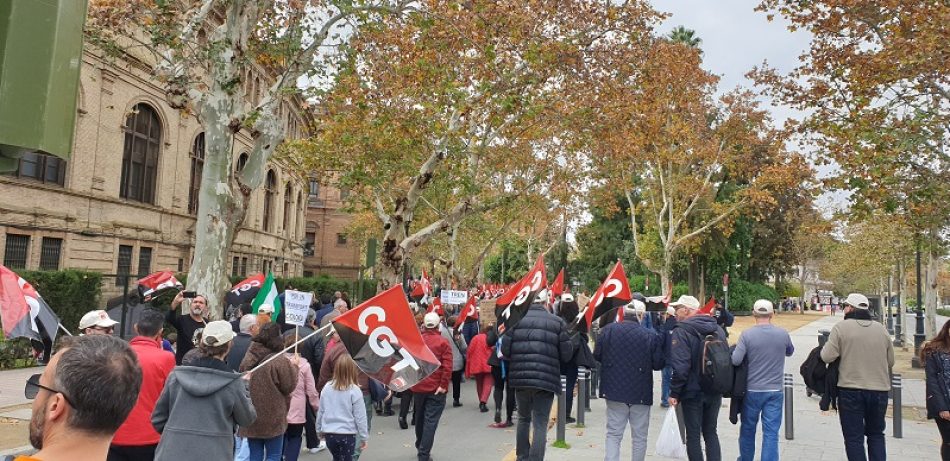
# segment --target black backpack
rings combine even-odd
[[[734,368],[732,364],[730,349],[727,341],[718,339],[715,335],[709,335],[705,337],[700,336],[701,367],[700,372],[700,386],[704,392],[719,394],[728,397],[732,395],[734,380]]]
[[[800,367],[800,373],[807,388],[813,393],[821,395],[825,393],[826,386],[827,366],[820,356],[822,346],[819,345],[813,349]]]

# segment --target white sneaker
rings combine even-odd
[[[317,447],[308,449],[309,453],[314,454],[327,449],[325,441],[321,441],[319,445]]]

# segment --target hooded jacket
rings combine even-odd
[[[162,435],[154,459],[158,461],[179,461],[189,459],[220,460],[233,458],[235,425],[251,425],[256,418],[255,409],[251,402],[246,381],[242,380],[240,374],[232,372],[223,361],[212,358],[202,358],[193,366],[179,366],[172,371],[150,417],[153,428]]]
[[[484,332],[474,336],[468,347],[466,365],[466,376],[471,377],[480,374],[486,374],[491,373],[491,368],[489,364],[489,360],[493,354],[493,349],[487,345],[487,336]]]
[[[452,355],[452,372],[464,370],[465,366],[465,361],[467,349],[467,345],[464,339],[460,336],[458,341],[455,340],[454,333],[444,324],[440,324],[440,332],[449,344]]]
[[[253,424],[241,426],[237,434],[241,437],[264,439],[275,437],[285,432],[292,393],[297,386],[298,374],[297,367],[282,352],[278,357],[252,373],[249,382],[250,394],[258,415]],[[241,365],[241,372],[249,371],[276,353],[270,348],[254,339]]]
[[[513,389],[537,389],[560,394],[560,378],[561,364],[570,361],[574,354],[573,344],[567,332],[564,320],[546,311],[543,305],[536,303],[531,305],[522,319],[501,338],[501,348],[503,355],[509,362],[508,378]]]
[[[175,359],[174,355],[163,350],[159,342],[152,338],[137,336],[130,341],[130,346],[137,356],[142,372],[142,383],[137,402],[123,424],[116,432],[112,442],[113,445],[128,446],[154,445],[159,442],[160,436],[151,425],[151,416],[156,402],[162,393],[166,381],[169,375],[175,367]]]
[[[428,394],[432,394],[441,387],[443,390],[447,390],[452,373],[452,348],[447,340],[446,340],[437,329],[424,329],[421,334],[425,345],[429,348],[440,363],[439,368],[424,379],[411,388],[413,393]]]
[[[695,315],[678,323],[672,332],[669,356],[669,362],[673,372],[670,389],[670,397],[681,399],[697,398],[702,395],[702,389],[700,385],[700,375],[703,339],[708,335],[713,335],[724,342],[726,338],[722,329],[718,326],[715,318],[707,315]]]

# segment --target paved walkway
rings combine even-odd
[[[0,412],[7,407],[28,403],[31,402],[24,397],[24,389],[26,381],[31,375],[43,372],[44,367],[32,367],[26,368],[0,371]]]

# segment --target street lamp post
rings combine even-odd
[[[920,350],[925,339],[924,326],[924,322],[921,279],[921,260],[920,241],[918,237],[916,251],[916,297],[917,302],[916,323],[916,331],[914,335],[914,348],[915,352],[912,361],[912,367],[917,368],[924,367],[919,358]]]
[[[904,326],[905,316],[902,305],[902,297],[903,269],[900,261],[897,262],[897,292],[896,309],[897,313],[895,325],[895,333],[894,346],[899,347],[904,347]]]

